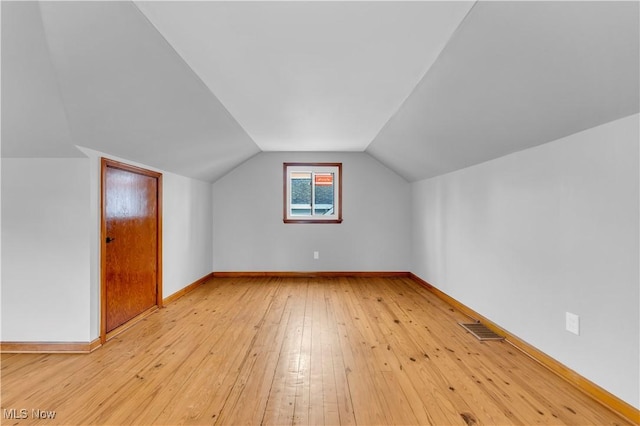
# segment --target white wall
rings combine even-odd
[[[212,196],[210,183],[188,178],[145,165],[86,148],[79,147],[90,159],[90,185],[92,189],[91,200],[91,302],[91,337],[95,340],[99,335],[99,281],[100,271],[99,267],[100,203],[99,197],[101,156],[114,160],[160,172],[163,173],[163,298],[167,297],[212,272],[212,229],[211,216]]]
[[[212,198],[211,184],[197,180],[169,173],[163,173],[163,180],[163,260],[163,294],[165,298],[206,275],[212,272]]]
[[[142,167],[146,166],[81,148],[89,158],[73,159],[2,159],[2,228],[1,341],[30,342],[90,342],[99,336],[99,297],[100,161],[101,155]],[[170,295],[212,272],[211,184],[147,167],[163,173],[163,298]]]
[[[511,332],[634,406],[639,407],[640,316],[639,258],[639,115],[634,115],[543,145],[452,173],[412,184],[413,217],[412,272]],[[581,334],[577,336],[564,330],[566,311],[580,315]]]
[[[213,223],[214,271],[407,271],[409,267],[410,205],[410,186],[406,181],[365,153],[295,153],[265,152],[253,157],[213,184]],[[343,162],[343,224],[283,224],[283,162]],[[318,260],[313,259],[313,251],[321,252]]]
[[[88,180],[89,162],[87,158],[59,159],[30,159],[2,158],[2,270],[1,274],[2,316],[1,341],[88,342],[90,337],[89,314],[90,289],[89,244],[89,202],[90,196]]]

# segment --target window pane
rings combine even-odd
[[[314,211],[314,215],[330,215],[334,214],[334,186],[335,184],[334,173],[315,173],[315,188]]]
[[[292,216],[307,215],[307,216],[311,214],[311,201],[312,197],[311,180],[312,176],[310,172],[293,172],[291,175],[291,196],[290,205],[291,209],[290,213]]]
[[[284,223],[342,223],[341,191],[342,179],[342,163],[288,163],[284,162],[283,166],[284,178],[284,202],[283,217]]]

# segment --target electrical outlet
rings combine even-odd
[[[580,335],[580,320],[578,315],[568,312],[566,312],[566,330],[576,335]]]
[[[319,259],[319,251],[314,251],[313,254],[314,259],[317,260]]]

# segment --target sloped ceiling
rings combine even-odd
[[[368,147],[368,152],[411,181],[439,175],[557,139],[638,112],[639,107],[639,2],[478,2],[463,24],[453,36],[438,59],[407,100]]]
[[[2,3],[2,78],[1,82],[2,104],[2,155],[30,157],[78,157],[83,155],[74,148],[66,118],[66,114],[51,61],[37,3]]]
[[[424,76],[473,4],[469,2],[194,2],[186,3],[137,1],[136,4],[245,129],[263,151],[363,151]]]
[[[194,178],[213,181],[260,150],[301,151],[366,151],[411,181],[434,176],[547,142],[639,111],[639,61],[638,2],[129,2],[2,2],[2,157],[64,157],[80,155],[74,146],[84,146]]]
[[[3,3],[2,23],[15,21],[15,25],[29,31],[43,27],[67,122],[73,144],[86,147],[194,178],[213,181],[260,150],[225,108],[132,3],[133,2],[39,2],[39,17],[19,13],[25,7],[33,7],[32,3]],[[39,132],[39,141],[32,138],[24,144],[19,132],[12,130],[15,123],[6,119],[5,109],[10,111],[19,100],[21,90],[29,91],[30,78],[7,80],[18,75],[21,61],[33,55],[24,44],[10,49],[23,52],[12,62],[4,57],[5,45],[21,42],[6,33],[3,24],[3,88],[18,84],[14,98],[6,98],[3,90],[3,156],[25,157],[39,155],[43,150],[28,145],[49,145],[45,129]],[[34,96],[29,107],[37,118],[47,114]],[[40,126],[39,121],[31,121],[30,126]]]

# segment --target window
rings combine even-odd
[[[341,199],[342,175],[342,163],[283,163],[284,185],[284,223],[342,223]]]

